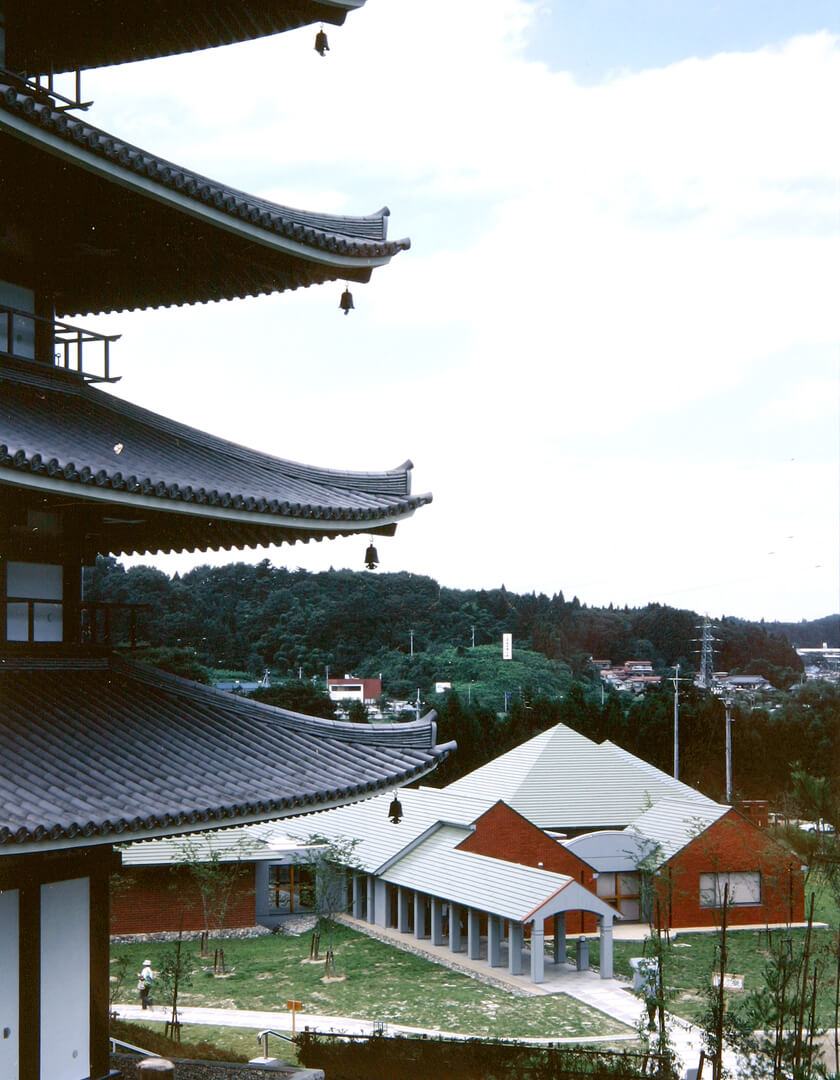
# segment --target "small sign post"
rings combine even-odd
[[[512,633],[503,633],[502,638],[502,656],[503,660],[512,660]]]
[[[286,1007],[291,1013],[292,1024],[291,1029],[293,1038],[295,1035],[295,1016],[297,1011],[301,1011],[303,1006],[301,1001],[293,1000],[287,1000]]]

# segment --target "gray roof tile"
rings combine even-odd
[[[405,725],[356,725],[301,716],[202,686],[118,659],[30,661],[5,657],[0,665],[0,845],[10,849],[68,841],[131,839],[309,812],[348,802],[423,776],[452,750],[452,744],[436,747],[433,715]]]
[[[66,490],[69,484],[80,494],[93,493],[100,502],[106,493],[116,504],[155,506],[180,516],[168,545],[174,547],[180,535],[182,548],[205,547],[211,534],[220,545],[224,538],[217,528],[209,534],[203,517],[194,515],[196,535],[190,532],[188,514],[204,506],[216,519],[242,520],[263,528],[262,543],[387,529],[431,500],[430,494],[410,494],[411,462],[389,471],[364,473],[324,469],[278,458],[234,444],[143,409],[51,369],[31,364],[0,364],[0,471],[13,474],[13,483]],[[162,548],[160,523],[153,520],[133,526],[111,528],[111,551],[141,551]]]

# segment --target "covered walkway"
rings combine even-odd
[[[526,975],[533,984],[544,985],[547,975],[566,968],[566,912],[591,911],[598,917],[602,979],[613,978],[613,921],[620,917],[609,905],[568,876],[459,850],[464,830],[439,823],[411,849],[401,852],[374,874],[356,874],[353,878],[351,911],[354,918],[383,929],[393,929],[431,947],[482,965],[494,972],[503,968],[514,978]],[[544,933],[547,919],[554,941],[552,957],[546,961]]]

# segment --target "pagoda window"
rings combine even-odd
[[[26,316],[35,316],[35,291],[0,280],[0,352],[26,359],[35,359],[35,319]]]
[[[63,568],[59,565],[9,561],[6,568],[6,641],[11,642],[61,642],[63,637]]]

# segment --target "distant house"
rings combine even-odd
[[[340,704],[348,704],[354,701],[358,701],[367,706],[377,705],[382,693],[382,683],[381,678],[359,678],[346,674],[343,678],[329,677],[327,681],[327,691],[331,700]]]
[[[643,693],[649,686],[658,685],[662,678],[654,673],[651,661],[645,660],[638,660],[628,659],[622,666],[612,667],[609,661],[592,659],[591,663],[598,669],[601,679],[614,689],[621,692]]]

